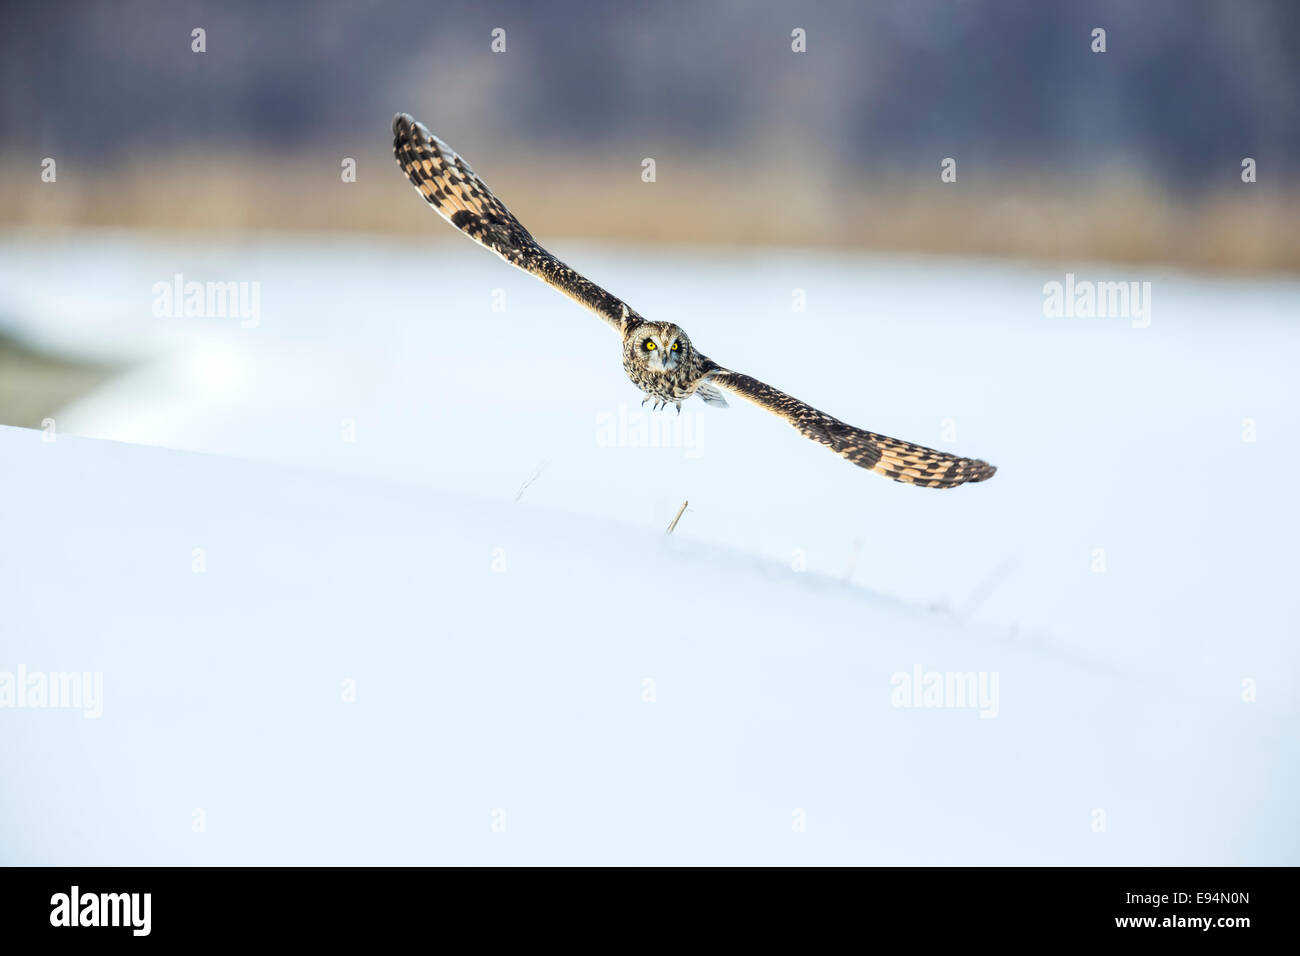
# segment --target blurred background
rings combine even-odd
[[[1300,7],[1287,1],[1007,2],[640,3],[412,1],[381,3],[140,2],[5,4],[0,15],[1,224],[10,254],[39,243],[46,259],[109,230],[235,242],[270,233],[430,235],[439,227],[401,192],[390,158],[388,120],[397,109],[413,112],[469,159],[542,238],[765,246],[1137,264],[1161,263],[1220,273],[1258,274],[1299,269]],[[17,321],[24,273],[11,269],[0,312],[0,422],[32,426],[104,378],[105,349],[51,349]],[[940,183],[940,163],[956,159],[957,182]],[[1241,162],[1257,162],[1257,182],[1243,184]],[[642,182],[645,158],[655,160],[655,182]],[[343,183],[340,166],[355,161],[355,182]],[[1093,52],[1097,27],[1105,30],[1105,53]],[[41,179],[47,157],[56,181]]]
[[[485,169],[543,235],[673,241],[752,242],[1019,256],[1065,255],[1251,270],[1300,267],[1296,178],[1300,125],[1300,9],[1286,0],[1171,0],[1058,3],[1001,1],[627,3],[452,0],[428,2],[263,4],[251,2],[5,4],[3,15],[4,222],[10,225],[405,231],[428,227],[391,199],[386,119],[399,108],[414,113]],[[33,161],[48,155],[62,164],[59,189],[40,189]],[[959,188],[938,190],[939,162],[957,158]],[[359,161],[356,188],[338,189],[341,157]],[[1239,166],[1246,155],[1258,159],[1258,183],[1244,191]],[[645,156],[659,164],[655,190],[637,188]],[[206,54],[191,51],[194,27],[206,30]],[[804,29],[806,53],[792,56],[792,30]],[[1106,52],[1093,53],[1092,29],[1106,29]],[[491,30],[504,29],[504,53],[491,53]]]
[[[673,736],[646,729],[664,757],[650,774],[684,810],[662,824],[686,860],[747,793],[788,814],[810,792],[881,861],[1295,863],[1299,724],[1295,528],[1300,340],[1300,5],[1288,0],[873,0],[869,2],[91,2],[0,5],[0,425],[0,461],[0,474],[25,483],[0,502],[11,547],[2,547],[0,651],[43,667],[103,668],[128,697],[102,738],[48,722],[0,738],[21,782],[0,799],[33,860],[82,859],[69,819],[106,846],[157,825],[161,843],[105,850],[104,861],[192,859],[188,813],[216,776],[242,789],[250,752],[274,769],[288,750],[334,755],[337,741],[304,700],[363,664],[411,713],[378,721],[355,742],[377,818],[400,822],[389,796],[446,789],[383,776],[434,739],[460,739],[456,707],[431,725],[419,674],[447,675],[510,736],[556,715],[556,697],[500,697],[503,661],[542,696],[558,686],[579,727],[625,727],[581,695],[661,674],[680,702]],[[651,415],[623,374],[610,331],[571,302],[460,236],[419,200],[392,160],[390,123],[408,110],[461,153],[547,248],[651,318],[680,321],[704,352],[860,426],[997,464],[992,482],[929,493],[864,474],[745,403]],[[888,708],[889,674],[916,666],[1003,672],[1004,716],[965,727]],[[569,727],[530,744],[537,788],[584,808],[610,753],[622,755],[645,819],[665,806],[622,730],[589,752]],[[292,838],[291,863],[325,851],[320,836],[357,808],[289,773],[274,788],[298,826],[259,816],[208,858],[247,862]],[[159,780],[112,790],[123,811],[152,821],[122,830],[49,733],[130,773],[152,759]],[[1077,280],[1143,289],[1141,310],[1111,316],[1051,313],[1048,289]],[[608,626],[646,567],[698,627],[665,638],[653,614]],[[449,768],[455,782],[512,776],[494,739]],[[243,310],[181,307],[171,289],[235,287]],[[292,520],[295,499],[341,487],[324,515]],[[358,859],[383,859],[404,841],[358,833]],[[215,541],[209,577],[191,574],[190,548]],[[244,674],[271,654],[262,695],[244,696]],[[520,573],[489,575],[488,553],[501,544]],[[324,645],[334,654],[318,683],[298,678]],[[80,436],[202,453],[188,456],[62,438]],[[285,710],[267,723],[302,733],[260,736],[268,699]],[[725,859],[742,858],[753,832],[739,826]],[[654,547],[686,500],[670,551]],[[1115,821],[1107,839],[1089,824],[1098,807]],[[140,762],[115,760],[137,730]],[[151,734],[175,710],[178,740]],[[393,501],[383,522],[365,503]],[[303,828],[303,806],[328,822]]]

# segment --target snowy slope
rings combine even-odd
[[[676,533],[545,508],[532,495],[476,497],[390,481],[215,456],[0,428],[3,545],[0,549],[0,671],[103,673],[102,716],[71,709],[0,708],[0,861],[7,863],[1055,863],[1296,863],[1297,712],[1276,681],[1295,655],[1278,650],[1255,704],[1240,701],[1239,674],[1171,657],[1163,669],[1133,670],[1038,639],[1021,638],[825,575],[696,540],[689,511]],[[997,709],[896,707],[894,674],[923,670],[996,673]],[[344,681],[355,681],[355,702],[344,702]]]
[[[430,242],[283,237],[246,241],[106,234],[0,236],[0,327],[38,345],[134,363],[125,375],[68,408],[51,408],[57,442],[10,430],[0,444],[0,562],[0,671],[103,670],[105,716],[0,708],[0,856],[42,861],[293,860],[767,860],[940,862],[1280,862],[1300,859],[1296,822],[1300,676],[1296,474],[1300,282],[1201,278],[1146,269],[1070,264],[1085,279],[1152,281],[1152,323],[1043,316],[1043,285],[1068,267],[875,258],[808,252],[556,246],[554,250],[649,315],[680,320],[705,352],[863,426],[996,463],[995,480],[945,493],[896,485],[853,468],[747,404],[649,415],[619,367],[616,337],[572,303],[430,220]],[[151,290],[174,277],[260,283],[260,322],[154,316]],[[892,676],[915,670],[998,674],[999,713],[892,707]],[[199,456],[75,440],[77,435],[189,450]],[[662,531],[685,498],[692,503],[671,540]],[[507,807],[508,833],[491,833],[491,808]],[[338,702],[343,679],[358,680],[356,704]],[[195,806],[209,811],[205,834],[190,831]],[[205,548],[208,571],[191,573],[192,549]],[[791,831],[794,809],[807,811],[807,833]],[[792,312],[792,289],[806,293],[807,312]],[[647,676],[659,700],[640,702]]]
[[[996,481],[933,495],[863,474],[745,402],[723,411],[690,402],[664,447],[648,447],[673,414],[643,412],[619,365],[617,338],[575,304],[454,234],[431,215],[428,248],[403,240],[273,238],[251,242],[85,233],[73,239],[22,234],[0,240],[0,322],[34,340],[138,361],[132,372],[70,408],[50,410],[61,432],[259,459],[387,478],[508,501],[541,469],[525,496],[533,503],[658,531],[689,498],[689,533],[714,544],[855,581],[921,604],[944,604],[994,631],[1028,633],[1157,679],[1175,661],[1236,679],[1268,672],[1294,698],[1300,685],[1289,639],[1300,611],[1300,561],[1282,530],[1300,524],[1293,484],[1300,420],[1294,370],[1300,350],[1300,282],[1206,279],[1142,268],[1070,264],[1082,278],[1152,281],[1151,326],[1135,330],[1126,319],[1044,318],[1043,283],[1061,280],[1066,267],[875,258],[788,250],[682,250],[561,244],[554,250],[651,316],[680,320],[705,352],[864,427],[995,462]],[[233,320],[153,317],[150,290],[178,272],[193,280],[259,282],[262,314],[255,329]],[[792,312],[793,289],[804,290],[807,312]],[[1105,551],[1106,573],[1094,573],[1094,549]],[[1258,440],[1243,442],[1243,420],[1253,421]]]

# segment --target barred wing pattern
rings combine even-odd
[[[586,279],[544,249],[458,154],[409,115],[402,112],[393,118],[394,148],[396,161],[423,198],[448,222],[507,262],[552,285],[597,314],[625,338],[625,369],[634,383],[641,384],[626,360],[626,342],[644,320],[621,300]],[[854,464],[900,482],[938,489],[989,479],[997,469],[981,460],[963,458],[853,427],[747,375],[726,369],[697,353],[698,360],[677,371],[683,381],[670,383],[673,402],[695,393],[716,404],[718,397],[711,384],[728,390],[785,419],[805,437],[827,446]]]
[[[855,464],[897,481],[932,488],[947,488],[970,482],[985,481],[997,471],[995,467],[981,460],[963,458],[854,427],[834,418],[787,394],[747,375],[721,368],[709,376],[709,381],[742,397],[786,420],[804,436],[828,447]]]
[[[640,321],[640,317],[619,299],[593,283],[547,252],[457,153],[408,114],[396,114],[393,123],[395,159],[422,197],[449,223],[514,266],[524,270],[561,291],[595,313],[621,333],[627,320]]]

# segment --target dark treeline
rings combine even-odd
[[[549,152],[617,145],[651,150],[666,143],[788,166],[792,154],[807,154],[821,167],[934,165],[945,154],[1006,174],[1101,175],[1124,169],[1157,176],[1175,190],[1198,190],[1232,183],[1242,156],[1258,158],[1261,182],[1294,176],[1300,151],[1300,4],[1286,0],[893,0],[628,2],[504,0],[285,3],[257,0],[0,4],[0,129],[5,153],[34,150],[108,161],[185,151],[287,151],[381,133],[395,109],[417,111],[459,142],[504,141],[517,151],[537,142]],[[807,53],[791,52],[793,29],[806,30]],[[1092,53],[1092,30],[1105,28],[1107,52]],[[206,53],[192,52],[192,29],[205,30]],[[489,50],[495,27],[505,30],[505,53]]]

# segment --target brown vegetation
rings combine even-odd
[[[843,247],[877,251],[1130,262],[1161,262],[1208,270],[1300,272],[1300,189],[1287,192],[1262,184],[1234,184],[1207,195],[1179,197],[1151,181],[1119,180],[1085,183],[1026,178],[999,183],[940,183],[937,174],[879,176],[866,184],[836,170],[739,170],[722,159],[660,162],[656,183],[641,182],[640,157],[607,154],[577,162],[571,156],[531,156],[529,162],[475,161],[490,183],[541,241],[571,237],[667,242]],[[277,160],[195,156],[92,172],[61,164],[57,184],[42,184],[30,163],[0,162],[7,195],[0,207],[0,225],[113,226],[208,231],[282,230],[414,233],[437,227],[391,163],[380,157],[364,157],[355,183],[342,183],[338,169],[313,156]]]

